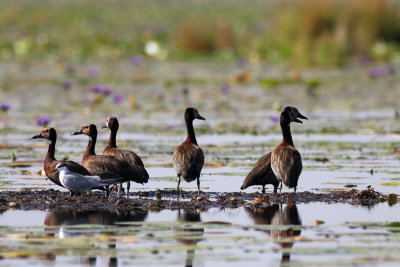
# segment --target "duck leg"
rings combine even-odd
[[[130,185],[130,181],[128,181],[127,184],[127,194],[126,192],[127,196],[129,195]]]
[[[265,194],[265,185],[263,185],[262,192],[262,194]]]
[[[198,196],[200,193],[200,181],[198,176],[197,180],[198,192]]]
[[[179,195],[180,189],[179,188],[181,180],[181,176],[179,175],[178,174],[177,185],[177,190]]]
[[[118,195],[119,197],[122,193],[123,187],[123,183],[120,183],[118,189]]]
[[[296,185],[294,188],[294,193],[296,193]]]
[[[276,195],[277,191],[279,184],[275,186],[274,187],[274,192]]]
[[[281,181],[280,184],[280,194],[283,186],[283,181]]]
[[[76,194],[74,192],[70,191],[70,196],[72,197]]]
[[[105,193],[105,197],[108,198],[109,198],[109,186],[104,187],[106,188]]]

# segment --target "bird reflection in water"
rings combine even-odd
[[[194,224],[196,225],[190,224],[196,222],[201,222],[200,210],[196,209],[184,210],[178,209],[177,222],[188,222],[187,226],[184,224],[180,227],[174,229],[175,235],[176,240],[181,243],[187,246],[186,259],[185,266],[189,267],[193,266],[193,262],[195,254],[195,247],[199,241],[203,240],[204,228],[199,225]]]
[[[94,224],[95,225],[113,225],[117,222],[137,222],[144,221],[148,215],[147,211],[140,209],[132,209],[132,210],[124,212],[118,210],[112,211],[107,210],[99,211],[86,211],[64,210],[59,210],[48,213],[45,219],[44,226],[50,227],[59,226],[59,230],[58,237],[60,238],[73,237],[85,235],[108,234],[106,233],[101,233],[101,229],[96,233],[91,232],[90,233],[83,233],[80,231],[75,232],[70,227],[74,225]],[[96,266],[97,257],[86,257],[81,259],[81,263],[85,266]],[[113,257],[109,257],[106,266],[117,266],[118,264],[117,258]],[[116,243],[107,245],[109,249],[116,249]]]
[[[282,209],[282,205],[274,205],[264,208],[246,208],[247,211],[253,219],[255,224],[270,225],[274,226],[295,225],[302,225],[298,210],[295,204],[291,204]],[[288,266],[290,259],[290,250],[294,243],[294,238],[301,235],[301,230],[295,227],[282,230],[262,230],[268,233],[271,237],[274,240],[282,247],[282,253],[281,266]]]

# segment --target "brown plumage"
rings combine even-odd
[[[73,133],[73,135],[84,134],[89,136],[89,142],[87,147],[82,158],[82,164],[91,174],[96,175],[109,175],[109,177],[115,177],[120,176],[124,179],[120,182],[131,180],[142,184],[142,180],[137,178],[139,176],[136,170],[133,168],[125,161],[120,160],[113,156],[107,155],[95,155],[95,148],[97,137],[97,127],[93,124],[86,124],[82,126],[80,131]]]
[[[249,187],[255,185],[261,185],[263,188],[261,193],[265,193],[265,184],[272,184],[274,187],[274,193],[277,193],[277,189],[279,185],[279,182],[276,177],[272,170],[271,165],[271,152],[270,152],[259,159],[245,179],[241,187],[241,191]]]
[[[105,125],[101,127],[110,129],[110,136],[107,145],[103,151],[102,155],[110,155],[115,157],[121,160],[123,160],[129,163],[131,167],[135,168],[139,176],[138,178],[144,183],[148,183],[149,176],[140,157],[132,151],[124,149],[117,148],[116,141],[116,137],[119,127],[119,123],[117,117],[108,117]],[[127,181],[128,185],[127,186],[127,193],[129,193],[130,183],[131,182]]]
[[[204,156],[203,152],[197,143],[193,126],[193,120],[195,119],[206,120],[198,113],[197,109],[191,108],[186,108],[184,116],[187,128],[187,137],[185,141],[179,146],[175,150],[173,156],[173,161],[174,167],[177,173],[178,178],[178,182],[177,189],[179,193],[179,188],[181,177],[187,182],[190,182],[197,179],[198,192],[200,192],[200,181],[199,179],[202,168],[204,164]]]
[[[57,164],[62,163],[66,165],[71,171],[84,175],[90,175],[87,169],[81,165],[73,161],[61,160],[55,160],[55,147],[57,139],[57,134],[55,129],[50,127],[46,128],[42,129],[40,133],[32,137],[31,139],[35,139],[42,138],[48,140],[49,142],[48,152],[47,153],[44,162],[44,170],[47,176],[51,181],[60,186],[63,187],[59,179],[59,173],[54,171]]]
[[[303,123],[297,118],[306,119],[308,118],[304,116],[294,107],[288,106],[284,110],[281,114],[280,119],[280,123],[283,135],[283,139],[280,145],[273,150],[271,157],[271,166],[274,173],[276,177],[281,183],[280,191],[282,188],[282,182],[290,188],[294,188],[294,193],[296,191],[298,180],[302,170],[302,164],[301,155],[294,146],[291,134],[290,127],[291,122]]]

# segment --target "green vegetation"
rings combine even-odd
[[[399,21],[400,7],[395,1],[385,0],[358,0],[350,1],[342,0],[270,1],[254,0],[250,2],[236,0],[206,1],[171,1],[159,0],[139,1],[117,0],[110,1],[102,0],[96,2],[61,0],[52,1],[48,0],[32,1],[23,0],[9,1],[1,0],[0,21],[2,26],[0,38],[0,60],[25,60],[34,58],[61,61],[81,61],[92,59],[120,60],[139,54],[145,54],[161,60],[233,60],[237,58],[246,58],[252,61],[265,60],[272,62],[285,62],[297,65],[318,65],[323,66],[343,64],[360,55],[365,55],[378,60],[396,60],[399,56],[400,26]]]

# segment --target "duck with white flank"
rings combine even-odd
[[[124,149],[117,148],[116,141],[116,137],[119,127],[119,123],[117,117],[108,117],[105,124],[101,127],[110,129],[110,136],[107,145],[103,151],[102,155],[110,155],[115,157],[121,160],[127,161],[131,166],[131,167],[135,168],[141,178],[143,183],[148,183],[149,176],[140,157],[132,151]],[[127,181],[127,194],[129,194],[130,185],[130,181]],[[120,186],[120,190],[121,192],[122,183]]]
[[[66,188],[71,191],[71,195],[76,194],[83,193],[89,191],[93,189],[97,189],[101,187],[107,187],[113,184],[120,182],[120,178],[112,179],[102,179],[98,176],[90,175],[84,175],[74,172],[69,169],[67,164],[61,162],[57,164],[55,168],[52,172],[54,173],[59,172],[59,180],[62,185]]]
[[[197,143],[193,126],[193,119],[206,120],[199,113],[197,109],[193,108],[187,108],[185,112],[184,117],[186,123],[187,129],[187,137],[185,141],[180,145],[176,148],[173,154],[173,164],[175,169],[177,173],[178,179],[177,189],[178,193],[181,180],[181,176],[186,182],[190,182],[197,179],[198,193],[200,193],[200,180],[199,180],[201,171],[204,164],[204,156],[203,152]]]
[[[144,182],[136,170],[132,167],[125,161],[119,159],[113,156],[107,155],[96,155],[95,151],[95,147],[97,138],[97,127],[93,124],[86,124],[81,127],[80,131],[73,133],[73,135],[85,134],[85,135],[89,136],[89,140],[88,145],[86,149],[82,158],[82,165],[93,175],[108,175],[110,179],[118,177],[123,177],[123,182],[129,181],[134,181],[138,183],[142,183]]]
[[[81,165],[73,161],[61,160],[55,160],[55,147],[57,139],[57,133],[55,129],[51,127],[46,128],[42,129],[40,133],[32,137],[31,139],[35,139],[42,138],[48,140],[49,144],[48,151],[45,158],[44,163],[44,170],[48,178],[54,183],[60,186],[65,187],[60,181],[59,173],[53,171],[59,163],[62,163],[68,167],[72,172],[83,175],[90,175],[89,171]],[[71,190],[71,196],[73,193]],[[105,189],[103,188],[97,188],[100,189]]]
[[[302,123],[301,119],[309,119],[304,116],[294,107],[288,106],[282,111],[280,118],[280,124],[282,131],[283,139],[280,145],[275,148],[272,152],[271,157],[271,166],[274,173],[276,177],[281,184],[280,191],[282,190],[282,181],[288,188],[294,188],[294,193],[296,191],[298,180],[302,170],[302,164],[301,155],[294,146],[292,137],[290,129],[290,122]]]

